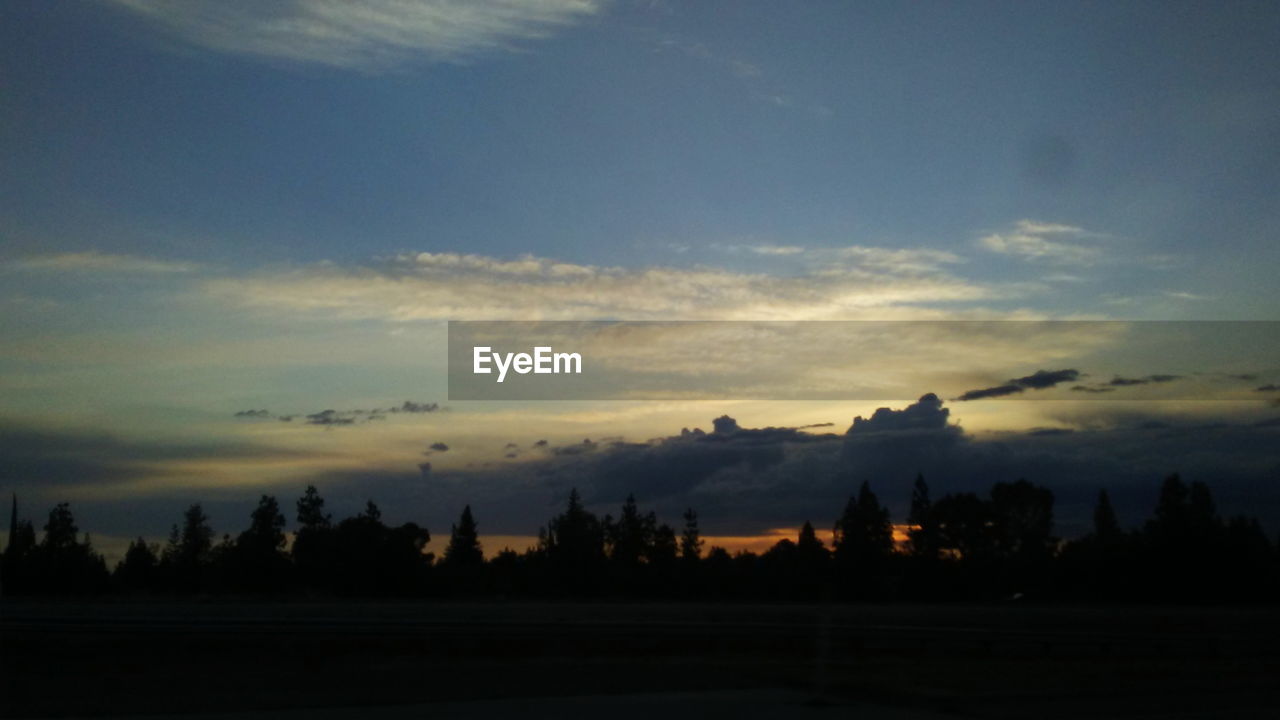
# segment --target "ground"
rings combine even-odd
[[[7,602],[0,608],[4,696],[0,708],[5,716],[182,715],[197,713],[223,717],[572,717],[606,713],[612,718],[649,717],[971,717],[1253,717],[1280,709],[1280,611],[1274,608],[1208,608],[862,605],[743,605],[697,604],[245,602],[193,600],[101,603]]]

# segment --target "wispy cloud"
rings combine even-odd
[[[1095,234],[1075,226],[1026,220],[1020,220],[1009,232],[989,234],[979,239],[979,246],[991,252],[1017,257],[1029,261],[1066,265],[1091,265],[1101,259],[1103,253],[1096,246],[1081,244],[1081,240],[1096,237]]]
[[[370,71],[387,70],[414,59],[459,62],[485,51],[514,49],[520,41],[545,37],[555,30],[599,12],[601,0],[386,0],[295,0],[291,2],[227,2],[223,0],[199,0],[176,3],[163,0],[108,0],[138,14],[191,43],[219,52]]]
[[[806,251],[803,247],[795,246],[765,245],[757,245],[749,248],[750,251],[756,254],[770,256],[781,256],[802,254]]]
[[[199,268],[198,264],[190,262],[164,260],[131,255],[102,253],[95,251],[85,251],[31,256],[10,261],[8,267],[21,270],[64,272],[154,273],[183,273],[195,271]]]
[[[205,284],[207,291],[243,305],[292,312],[313,310],[349,318],[378,318],[396,321],[455,319],[777,319],[781,320],[851,318],[866,311],[901,306],[981,301],[1001,295],[997,289],[949,274],[908,251],[860,248],[846,250],[845,261],[792,276],[737,272],[715,268],[629,268],[583,265],[530,256],[511,259],[452,253],[422,253],[402,255],[375,266],[357,267],[317,264],[285,272],[213,279]]]
[[[811,247],[763,243],[765,244],[714,244],[711,248],[732,254],[747,254],[777,258],[792,257],[831,269],[839,269],[853,266],[895,273],[917,273],[940,272],[947,266],[963,263],[965,259],[948,251],[923,248],[890,248],[856,245],[840,247]]]

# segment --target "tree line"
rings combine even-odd
[[[426,528],[414,523],[387,525],[374,501],[354,516],[334,522],[314,485],[297,500],[293,543],[287,543],[285,516],[275,497],[263,495],[243,532],[217,541],[200,503],[189,507],[162,547],[138,538],[111,572],[86,533],[82,539],[66,502],[52,509],[39,540],[30,521],[14,520],[0,573],[6,595],[150,594],[309,595],[353,597],[576,597],[650,599],[790,601],[918,601],[989,600],[1141,602],[1273,601],[1280,598],[1280,556],[1255,518],[1219,516],[1207,485],[1184,482],[1175,473],[1162,483],[1152,516],[1137,528],[1122,528],[1105,491],[1099,493],[1090,534],[1066,542],[1053,536],[1053,492],[1024,480],[996,483],[986,496],[958,492],[933,500],[923,476],[914,480],[905,541],[896,540],[889,512],[866,482],[850,498],[834,523],[830,547],[806,521],[795,540],[782,539],[763,553],[706,548],[694,509],[684,512],[679,532],[628,497],[616,516],[590,513],[574,489],[564,509],[539,530],[537,545],[521,553],[507,548],[485,559],[471,507],[464,508],[440,558],[424,550],[431,537]]]

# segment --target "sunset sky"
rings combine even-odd
[[[133,535],[160,539],[189,503],[203,500],[218,534],[240,530],[261,493],[279,493],[286,506],[313,482],[341,517],[376,499],[389,520],[426,523],[438,552],[463,504],[472,504],[488,549],[527,542],[577,485],[593,510],[613,513],[629,492],[673,524],[686,506],[699,508],[707,533],[739,546],[809,520],[827,529],[856,485],[868,479],[901,521],[917,471],[941,494],[1024,477],[1055,490],[1059,534],[1084,532],[1097,489],[1109,487],[1127,524],[1149,511],[1159,479],[1172,471],[1210,483],[1223,513],[1258,513],[1272,535],[1280,528],[1280,330],[1266,321],[1241,334],[1211,323],[1165,340],[1177,351],[1135,351],[1125,325],[1088,325],[1080,336],[1015,331],[1000,340],[946,337],[951,320],[1280,321],[1280,9],[1273,3],[1143,3],[893,4],[552,0],[246,2],[133,0],[54,3],[19,0],[0,5],[0,486],[39,527],[49,506],[64,499],[109,558]],[[866,343],[807,336],[769,344],[753,378],[795,378],[798,358],[825,352],[822,382],[893,387],[892,393],[827,401],[762,399],[515,402],[448,401],[446,320],[931,320],[934,331]],[[642,344],[675,368],[699,339]],[[697,386],[697,376],[671,370],[670,389]],[[713,432],[712,419],[727,415],[743,430]],[[680,434],[697,427],[718,439]]]

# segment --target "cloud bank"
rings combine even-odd
[[[1098,489],[1108,488],[1125,522],[1135,522],[1151,510],[1160,479],[1172,472],[1209,481],[1224,513],[1247,511],[1280,522],[1280,494],[1270,481],[1280,476],[1280,461],[1270,449],[1280,429],[1276,422],[1151,422],[1152,416],[1135,415],[1107,428],[1081,426],[974,435],[962,431],[936,394],[928,394],[903,408],[880,408],[868,418],[856,417],[844,434],[811,434],[792,427],[744,428],[728,415],[714,419],[712,432],[695,429],[645,442],[588,442],[549,447],[543,455],[497,465],[436,473],[413,493],[424,506],[456,508],[470,502],[496,532],[529,533],[561,506],[571,487],[580,489],[586,501],[601,512],[612,511],[630,493],[668,520],[675,520],[686,507],[695,507],[709,533],[743,534],[796,525],[806,519],[827,524],[862,482],[869,481],[901,521],[905,514],[914,477],[922,472],[937,496],[952,492],[985,492],[994,482],[1025,478],[1050,488],[1057,497],[1058,530],[1068,536],[1086,531]]]

